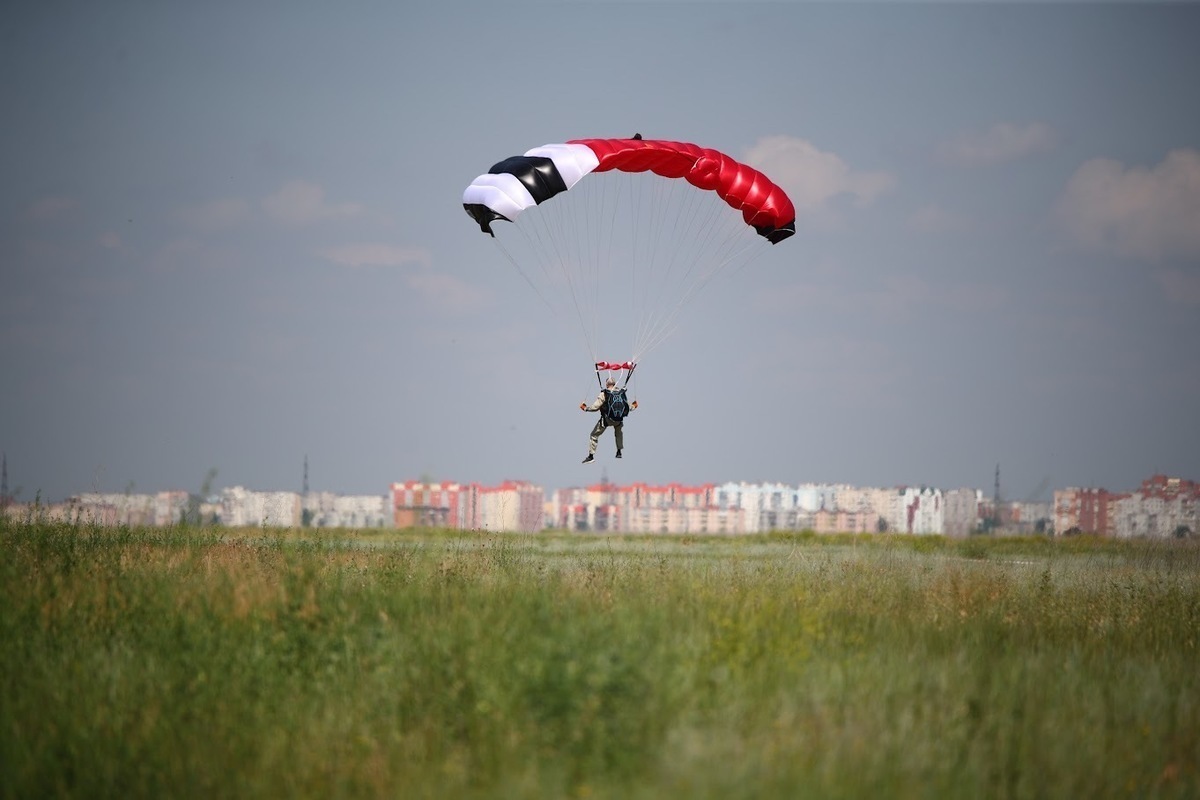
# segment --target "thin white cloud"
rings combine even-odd
[[[848,196],[859,206],[869,205],[896,184],[895,178],[887,172],[870,172],[854,170],[844,160],[834,153],[822,151],[806,140],[780,135],[762,139],[746,153],[746,161],[769,176],[787,192],[799,214],[819,212],[836,198]]]
[[[333,263],[348,267],[412,268],[404,279],[410,290],[421,298],[424,304],[441,312],[454,314],[471,313],[486,305],[488,297],[486,292],[451,275],[435,272],[432,268],[432,253],[424,248],[399,246],[382,243],[355,243],[323,249],[319,254]]]
[[[1148,260],[1168,258],[1200,259],[1200,150],[1185,148],[1172,151],[1154,168],[1128,167],[1112,159],[1094,159],[1082,164],[1068,182],[1056,206],[1055,213],[1067,236],[1082,249]]]
[[[245,199],[233,197],[219,199],[198,205],[184,207],[176,212],[175,217],[187,227],[203,231],[213,231],[229,229],[245,223],[251,218],[252,210],[250,203]]]
[[[960,314],[992,313],[1004,307],[1010,300],[1009,293],[1002,288],[985,282],[976,283],[932,281],[913,275],[889,278],[879,282],[851,286],[832,278],[827,273],[819,279],[801,282],[788,286],[775,286],[759,294],[758,301],[763,311],[794,314],[798,309],[833,310],[851,319],[858,316],[875,319],[907,318],[934,308]]]
[[[368,266],[397,267],[411,265],[427,268],[432,264],[431,252],[423,248],[403,247],[380,243],[357,243],[328,248],[320,252],[322,256],[338,265],[354,267]]]
[[[288,183],[262,201],[263,208],[271,219],[286,225],[299,226],[332,219],[344,219],[360,216],[366,211],[362,206],[350,203],[334,204],[326,202],[323,189],[318,185],[304,181],[297,180]]]
[[[186,237],[169,241],[153,252],[149,258],[149,266],[152,271],[160,273],[182,272],[196,270],[225,269],[237,269],[246,268],[253,261],[250,255],[237,249],[215,245],[204,239]]]
[[[412,274],[407,277],[407,282],[410,288],[439,310],[451,313],[462,314],[474,312],[486,305],[487,296],[484,291],[450,275],[424,270]]]
[[[77,205],[75,198],[60,196],[53,196],[40,199],[32,204],[28,210],[28,218],[38,221],[46,221],[60,216]]]
[[[1015,161],[1051,149],[1058,138],[1052,128],[1041,122],[1022,124],[1002,122],[993,125],[986,130],[967,133],[942,144],[938,149],[939,156],[948,163],[963,166],[987,166]]]

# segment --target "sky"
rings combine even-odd
[[[379,495],[395,480],[532,481],[551,489],[592,483],[812,482],[978,488],[990,496],[997,464],[1006,499],[1047,499],[1052,488],[1089,485],[1127,491],[1155,472],[1200,480],[1200,47],[1200,4],[614,2],[204,3],[116,1],[10,3],[0,28],[0,421],[0,446],[17,499],[57,501],[83,491],[198,490],[210,468],[218,486],[300,491],[306,457],[312,490]],[[593,417],[577,409],[597,391],[588,357],[461,207],[462,189],[497,161],[549,142],[633,135],[712,147],[767,173],[790,194],[798,211],[796,235],[734,274],[721,274],[681,313],[675,334],[642,362],[621,462],[606,433],[595,465],[581,465]]]

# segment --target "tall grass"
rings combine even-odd
[[[1193,544],[867,537],[668,538],[336,533],[336,542],[271,531],[105,530],[78,525],[0,523],[0,791],[4,796],[475,797],[1195,797],[1200,791],[1200,550]]]

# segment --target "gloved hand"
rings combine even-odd
[[[634,400],[631,405],[632,409],[637,409],[638,407],[638,401]]]
[[[585,412],[587,407],[586,403],[581,402],[579,406],[580,410],[585,410]]]

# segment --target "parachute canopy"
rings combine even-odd
[[[541,299],[561,319],[582,332],[590,361],[599,370],[630,370],[650,350],[673,333],[679,312],[722,270],[737,270],[795,233],[795,208],[785,192],[763,173],[716,150],[684,142],[635,138],[625,139],[579,139],[537,147],[495,163],[489,171],[475,178],[462,194],[464,208]],[[613,362],[602,361],[620,345],[629,358]],[[493,225],[498,221],[508,222],[503,231]]]
[[[499,162],[469,185],[463,195],[464,208],[479,224],[482,231],[494,235],[490,226],[495,220],[515,221],[523,211],[569,190],[590,173],[617,170],[627,172],[650,172],[666,178],[682,178],[700,189],[713,191],[732,207],[741,211],[745,222],[774,244],[795,234],[795,210],[788,196],[762,173],[719,152],[689,143],[636,139],[580,139],[561,144],[548,144]]]

